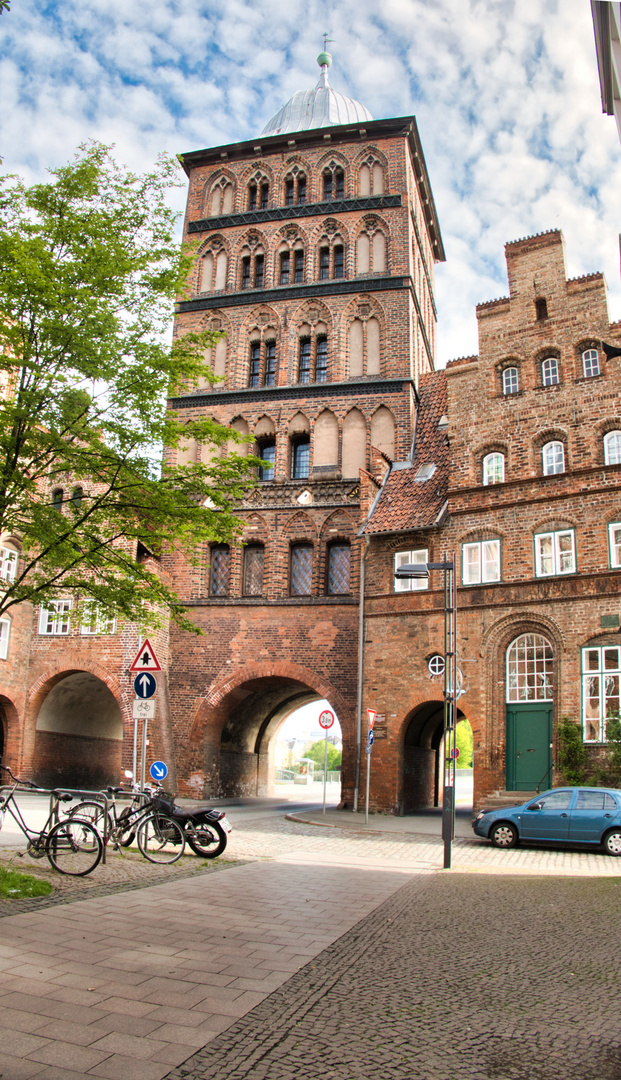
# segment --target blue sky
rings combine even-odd
[[[323,31],[333,38],[332,86],[361,100],[376,118],[416,114],[448,258],[436,274],[439,317],[438,362],[477,351],[475,303],[507,293],[503,249],[505,242],[550,228],[563,229],[571,276],[603,269],[609,283],[611,318],[621,319],[618,206],[621,187],[621,151],[613,119],[602,115],[589,0],[340,0],[335,5],[319,0],[160,0],[156,5],[137,0],[12,0],[12,12],[0,15],[0,83],[3,101],[0,146],[5,167],[32,181],[44,176],[46,168],[66,161],[80,142],[91,137],[116,144],[116,156],[135,168],[150,167],[161,149],[174,153],[252,137],[295,91],[315,84]],[[176,194],[180,210],[185,195]]]

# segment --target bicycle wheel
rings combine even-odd
[[[135,838],[135,830],[126,831],[129,823],[127,819],[130,819],[133,813],[133,807],[125,807],[121,812],[118,818],[119,835],[118,843],[120,848],[126,848],[130,846]]]
[[[68,811],[67,817],[76,818],[90,822],[97,831],[103,835],[104,829],[105,811],[103,803],[95,801],[85,801],[77,804]],[[108,814],[108,835],[109,835],[113,822],[110,814]]]
[[[92,872],[100,862],[103,851],[103,843],[100,835],[90,822],[72,817],[68,817],[53,827],[48,835],[46,843],[46,854],[51,865],[62,874],[74,876],[84,876]]]
[[[139,850],[144,857],[153,863],[170,864],[175,862],[182,856],[185,845],[184,833],[180,826],[171,818],[159,813],[153,813],[142,820],[137,831],[137,841]]]
[[[185,830],[185,839],[192,850],[199,856],[207,858],[214,858],[220,855],[226,847],[228,838],[226,833],[218,822],[206,820],[196,820],[187,822]]]

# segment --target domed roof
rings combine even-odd
[[[331,54],[322,51],[317,59],[321,69],[320,77],[314,89],[296,92],[293,96],[268,122],[261,134],[265,136],[374,120],[372,115],[361,103],[332,89],[328,81],[328,69],[332,61]]]

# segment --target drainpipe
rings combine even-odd
[[[358,681],[357,724],[356,765],[353,810],[355,814],[358,810],[358,804],[360,775],[361,753],[362,707],[363,660],[364,654],[364,610],[365,588],[365,565],[370,543],[370,538],[367,534],[365,549],[361,559],[360,568],[360,599],[359,632]]]

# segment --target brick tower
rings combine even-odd
[[[390,462],[408,460],[414,434],[418,378],[433,370],[435,338],[434,264],[445,257],[415,117],[374,121],[364,106],[330,88],[328,76],[331,57],[325,52],[318,57],[321,74],[313,90],[297,92],[254,140],[186,153],[182,158],[189,182],[184,238],[198,244],[191,297],[178,304],[176,333],[212,327],[226,334],[204,360],[223,379],[213,389],[207,381],[170,404],[189,419],[207,415],[251,437],[264,464],[257,487],[242,506],[243,543],[236,547],[216,545],[203,552],[201,567],[190,568],[172,560],[169,568],[176,587],[205,633],[200,639],[171,630],[170,703],[180,792],[219,796],[267,793],[270,773],[270,744],[283,719],[297,706],[325,696],[336,710],[343,730],[343,801],[352,804],[356,770],[360,549],[356,534]],[[179,451],[181,460],[199,460],[204,449],[190,441]]]

